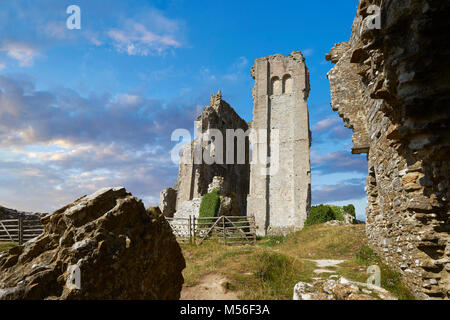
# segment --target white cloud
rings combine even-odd
[[[0,51],[5,51],[8,56],[18,61],[19,62],[19,66],[24,67],[32,66],[34,62],[34,58],[38,55],[38,51],[34,48],[29,45],[24,43],[14,42],[7,42],[0,47]]]
[[[236,63],[237,68],[239,68],[239,69],[247,67],[248,63],[248,59],[246,57],[242,56],[240,57],[239,58],[237,65]]]
[[[6,65],[2,63],[0,63],[0,71],[6,68]]]
[[[315,124],[312,128],[313,131],[325,131],[331,128],[338,123],[340,123],[340,122],[339,118],[338,118],[334,116],[327,118],[320,121]]]
[[[55,22],[57,21],[50,21],[52,22],[48,22],[44,28],[44,33],[45,31],[46,35],[52,38],[61,39],[65,39],[69,37],[68,29],[63,21]]]
[[[0,75],[0,149],[0,204],[27,211],[44,211],[48,212],[66,204],[85,194],[93,192],[102,187],[122,185],[136,196],[145,200],[147,204],[156,204],[160,190],[173,184],[176,178],[177,169],[170,160],[170,151],[174,145],[170,140],[170,135],[175,128],[190,128],[197,114],[198,100],[190,101],[182,97],[166,103],[134,93],[112,94],[85,97],[70,89],[61,89],[49,91],[36,90],[33,82],[25,78],[14,79],[10,76]]]
[[[130,55],[146,56],[152,54],[161,54],[166,50],[172,48],[177,48],[181,47],[181,43],[176,39],[175,35],[171,33],[159,34],[151,30],[143,24],[129,19],[124,29],[112,29],[107,32],[108,36],[113,40],[115,49],[120,52],[124,52]]]

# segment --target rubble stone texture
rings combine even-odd
[[[333,110],[338,111],[348,127],[354,130],[352,153],[367,153],[369,172],[366,182],[366,192],[368,197],[367,216],[367,231],[371,244],[386,262],[400,271],[418,298],[450,298],[450,235],[450,208],[449,204],[450,148],[450,54],[448,39],[450,5],[449,1],[403,0],[360,0],[357,15],[354,21],[350,40],[336,45],[326,58],[336,64],[329,74]],[[377,5],[380,9],[381,28],[371,28],[376,12],[369,9],[369,5]]]
[[[310,89],[309,84],[309,74],[303,55],[297,50],[286,57],[279,54],[257,59],[252,69],[252,76],[255,80],[253,91],[254,108],[253,113],[252,129],[257,133],[257,137],[252,138],[252,159],[250,176],[250,193],[248,197],[248,215],[255,216],[257,235],[285,234],[300,230],[303,226],[310,208],[311,196],[310,155],[311,133],[310,135],[307,102]],[[264,162],[264,156],[268,159],[272,171],[268,176]]]
[[[385,289],[375,285],[348,280],[341,276],[339,279],[332,279],[314,278],[312,284],[304,282],[297,283],[294,288],[293,300],[398,300],[397,298]]]
[[[176,200],[177,194],[176,190],[175,190],[171,188],[167,188],[163,190],[162,190],[160,194],[160,205],[159,207],[163,215],[167,217],[172,217],[176,210]]]
[[[22,246],[17,246],[0,255],[0,299],[179,299],[183,281],[182,271],[185,267],[185,260],[170,227],[163,216],[149,216],[142,202],[131,195],[123,188],[104,188],[89,196],[84,197],[41,219],[45,229],[43,234]],[[80,286],[70,280],[73,271],[78,266],[80,273]]]
[[[175,204],[166,196],[161,193],[161,203],[168,202],[170,207],[174,205],[177,212],[182,207],[184,202],[199,198],[208,192],[208,187],[215,176],[223,177],[224,192],[231,192],[235,194],[240,207],[240,215],[246,215],[246,202],[249,186],[249,144],[248,137],[241,140],[237,139],[231,134],[227,134],[227,130],[235,131],[239,130],[243,133],[248,133],[248,124],[233,109],[229,104],[222,99],[221,91],[211,96],[210,105],[205,107],[204,112],[196,119],[196,128],[199,136],[189,144],[183,147],[181,151],[178,178],[173,188],[176,192]],[[233,162],[227,165],[227,151],[227,138],[235,142]],[[222,141],[213,135],[210,140],[202,138],[203,134],[207,134],[208,129],[216,129],[222,133]],[[205,152],[211,157],[215,157],[216,163],[207,164],[202,156]],[[219,152],[215,153],[221,142],[223,147],[223,154],[219,157]],[[242,164],[238,160],[238,152],[242,152]]]

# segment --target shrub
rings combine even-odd
[[[305,226],[309,226],[311,225],[324,223],[331,220],[337,220],[344,221],[344,213],[348,213],[356,217],[355,210],[354,206],[352,204],[342,207],[334,205],[325,205],[321,204],[321,205],[311,207],[311,209],[307,219],[305,222]]]
[[[311,209],[307,219],[305,222],[305,225],[308,226],[316,224],[324,223],[331,220],[335,220],[335,214],[330,206],[321,204],[322,205],[310,207],[312,208]]]
[[[213,217],[217,216],[218,211],[220,207],[221,200],[220,198],[218,189],[215,189],[209,193],[204,195],[202,198],[199,211],[199,217],[203,218],[208,217]]]
[[[355,208],[353,204],[349,204],[349,205],[343,207],[344,212],[345,212],[352,215],[353,217],[357,217],[356,216]]]
[[[332,220],[336,220],[345,221],[344,216],[342,208],[338,206],[330,206],[332,211],[333,211],[334,219]]]
[[[255,275],[265,282],[274,281],[281,277],[285,272],[293,268],[291,262],[284,254],[275,253],[263,252],[256,257],[257,263],[257,270],[255,270]]]

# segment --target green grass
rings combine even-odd
[[[383,264],[375,252],[367,246],[367,241],[364,225],[331,226],[321,224],[307,227],[297,233],[287,236],[259,237],[256,246],[227,246],[216,241],[206,241],[201,246],[189,245],[183,245],[182,247],[187,266],[183,273],[185,280],[185,285],[190,286],[197,284],[202,277],[213,272],[223,275],[228,281],[227,287],[237,293],[239,298],[254,300],[292,299],[292,289],[298,281],[311,282],[312,277],[317,276],[313,272],[317,265],[309,259],[330,259],[345,260],[345,262],[333,269],[337,274],[353,281],[366,282],[368,278],[367,267],[376,264],[381,268],[381,286],[392,293],[400,299],[414,299],[402,282],[399,274],[393,271]]]
[[[313,275],[315,264],[309,261],[299,260],[281,253],[267,251],[263,251],[254,255],[251,263],[254,275],[251,288],[247,288],[244,296],[254,299],[292,299],[292,289],[298,281],[310,282]]]
[[[17,244],[13,242],[0,242],[0,252],[6,251],[10,249],[15,246],[17,246]]]
[[[367,267],[371,265],[379,265],[381,272],[381,286],[392,293],[400,299],[403,300],[411,300],[415,299],[408,289],[404,284],[400,274],[393,270],[383,263],[380,257],[369,247],[366,245],[361,248],[361,249],[355,257],[356,262],[360,265]]]
[[[213,272],[225,276],[228,280],[227,289],[236,291],[241,299],[259,300],[264,299],[292,299],[292,289],[298,281],[311,281],[312,272],[315,267],[314,263],[294,258],[284,254],[275,252],[263,246],[227,246],[215,241],[208,241],[200,246],[190,245],[181,246],[188,266],[183,272],[186,286],[196,285],[202,277]]]
[[[287,237],[283,236],[269,236],[265,237],[259,237],[258,240],[260,240],[259,244],[266,247],[273,247],[280,244],[284,243],[286,241]]]

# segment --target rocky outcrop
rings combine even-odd
[[[218,94],[213,94],[211,97],[210,105],[205,107],[204,112],[196,119],[196,127],[199,134],[197,138],[189,144],[182,148],[180,156],[180,162],[177,180],[172,190],[175,190],[176,197],[166,189],[161,193],[160,205],[161,209],[171,208],[166,212],[170,212],[175,207],[175,211],[179,211],[184,202],[200,197],[208,192],[208,186],[216,175],[224,178],[224,189],[228,192],[232,192],[236,195],[240,208],[240,215],[246,214],[246,200],[249,189],[249,143],[247,138],[244,145],[245,159],[244,164],[239,164],[237,160],[237,152],[241,152],[238,147],[238,143],[230,136],[231,140],[236,142],[234,149],[235,160],[231,163],[227,164],[226,153],[227,155],[227,129],[240,130],[245,133],[248,129],[248,125],[233,109],[228,103],[223,100],[219,90]],[[222,142],[215,137],[212,137],[211,141],[207,141],[202,137],[211,129],[218,129],[222,134],[223,158],[220,158],[218,154],[214,154],[217,144]],[[211,157],[215,157],[216,163],[209,164],[205,163],[203,156],[205,152],[209,153]]]
[[[313,281],[313,283],[300,282],[295,285],[294,289],[293,300],[398,300],[397,298],[385,289],[375,285],[348,280],[341,276],[339,279],[322,279],[318,278]]]
[[[367,232],[371,245],[387,263],[395,268],[406,278],[407,282],[418,298],[450,298],[450,219],[450,190],[449,186],[450,166],[448,160],[450,156],[450,55],[446,30],[450,30],[450,5],[449,1],[407,0],[360,0],[357,15],[353,23],[351,39],[334,47],[326,58],[336,64],[329,74],[333,110],[338,111],[348,127],[354,130],[352,153],[368,153],[369,173],[366,182],[366,192],[368,197],[367,216]],[[380,28],[375,26],[377,20]]]
[[[17,246],[0,255],[0,299],[179,299],[183,281],[182,272],[186,263],[170,227],[162,215],[157,216],[148,214],[142,202],[131,195],[123,188],[105,188],[82,198],[42,218],[45,230],[41,236],[22,246]]]

